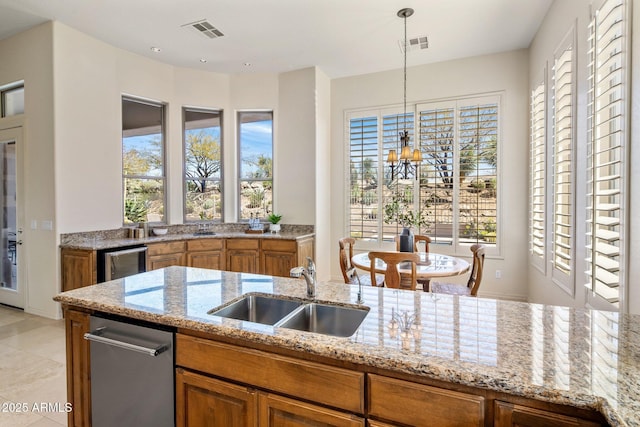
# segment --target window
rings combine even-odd
[[[546,120],[545,111],[545,84],[543,80],[531,93],[530,106],[530,219],[529,227],[530,231],[530,252],[533,257],[533,263],[544,272],[546,261],[546,222],[545,217],[546,213],[545,204],[546,178],[546,145],[545,124]]]
[[[237,117],[239,145],[239,174],[240,196],[239,219],[248,219],[252,217],[264,218],[273,211],[272,201],[273,197],[273,111],[246,111],[239,112]]]
[[[392,241],[399,231],[397,221],[389,220],[389,204],[396,196],[403,212],[412,211],[424,215],[428,223],[413,232],[429,235],[434,243],[454,246],[457,252],[460,246],[480,241],[495,247],[498,235],[497,175],[499,122],[499,96],[490,96],[416,105],[417,114],[414,125],[414,112],[404,114],[394,110],[380,110],[348,113],[349,162],[349,233],[352,237],[375,242]],[[419,171],[419,179],[392,180],[385,160],[389,149],[397,149],[400,143],[398,132],[406,128],[410,136],[410,144],[415,144],[416,139],[423,158]]]
[[[571,31],[556,54],[554,59],[553,72],[552,108],[553,114],[553,199],[553,228],[552,253],[553,279],[572,296],[574,291],[573,282],[573,249],[575,229],[574,224],[574,170],[575,164],[573,119],[574,105],[574,66],[573,31]]]
[[[128,98],[122,98],[122,135],[124,211],[124,223],[153,222],[165,222],[165,169],[164,165],[165,139],[165,108],[164,104]]]
[[[604,299],[618,309],[624,284],[624,247],[625,223],[624,219],[626,180],[625,166],[627,153],[626,133],[627,117],[625,73],[626,57],[624,7],[623,0],[606,0],[594,14],[590,25],[588,129],[587,190],[587,288],[592,291],[592,295]]]
[[[184,154],[184,184],[185,192],[184,201],[185,211],[184,218],[185,222],[211,220],[221,220],[223,211],[222,190],[222,143],[222,111],[217,111],[187,108],[183,108]]]
[[[12,85],[4,88],[0,88],[0,117],[7,117],[25,113],[24,112],[24,87],[21,83],[20,85]]]

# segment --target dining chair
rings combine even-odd
[[[377,274],[374,282],[372,282],[371,277],[367,275],[361,275],[356,279],[357,272],[355,267],[350,263],[353,256],[353,250],[355,243],[355,238],[346,237],[339,239],[339,255],[340,265],[345,284],[359,284],[357,279],[364,285],[383,286],[384,282],[384,275]]]
[[[416,278],[416,263],[420,261],[420,257],[418,253],[400,252],[369,252],[368,256],[371,263],[370,272],[371,270],[371,280],[374,280],[375,270],[375,262],[377,258],[386,263],[386,270],[384,276],[384,285],[389,288],[407,288],[400,285],[406,283],[402,279],[397,265],[404,262],[411,262],[411,274],[409,280],[409,289],[415,290],[417,285]]]
[[[476,296],[482,279],[484,261],[485,257],[485,246],[480,244],[475,244],[470,247],[473,254],[473,264],[469,279],[468,280],[466,285],[452,283],[438,282],[431,283],[431,292],[459,295]]]
[[[431,242],[431,237],[424,235],[414,235],[414,240],[413,244],[414,252],[425,252],[429,253],[429,245]],[[430,289],[430,279],[417,279],[417,283],[422,286],[423,291],[428,292]],[[399,235],[395,237],[396,246],[396,250],[399,251],[400,249],[400,242]],[[421,251],[421,246],[424,246],[424,250]]]
[[[424,235],[414,235],[414,243],[413,241],[414,252],[429,252],[429,245],[431,242],[431,237]],[[400,251],[400,241],[399,236],[395,236],[396,251]],[[422,251],[420,250],[421,242],[424,243],[424,250]]]

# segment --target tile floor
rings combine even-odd
[[[55,427],[66,426],[67,414],[63,412],[66,401],[65,344],[63,320],[52,320],[24,313],[23,311],[0,305],[0,427]],[[16,407],[27,408],[26,412],[16,413]],[[56,406],[63,411],[55,411]]]

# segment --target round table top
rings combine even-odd
[[[418,278],[427,279],[438,277],[454,276],[466,273],[470,268],[470,263],[462,259],[447,255],[430,252],[419,252],[420,256],[420,261],[416,266],[416,275]],[[369,251],[352,256],[352,264],[356,267],[363,270],[370,271],[370,267],[371,263],[368,257]],[[375,270],[379,273],[384,273],[386,269],[386,265],[381,259],[376,259]],[[400,263],[399,268],[400,273],[406,273],[410,274],[410,268],[404,269]]]

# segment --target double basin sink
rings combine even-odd
[[[369,312],[369,307],[350,307],[328,303],[311,302],[304,300],[252,294],[247,294],[231,304],[218,309],[211,310],[209,314],[222,317],[265,324],[280,327],[340,337],[348,337],[354,334]]]

